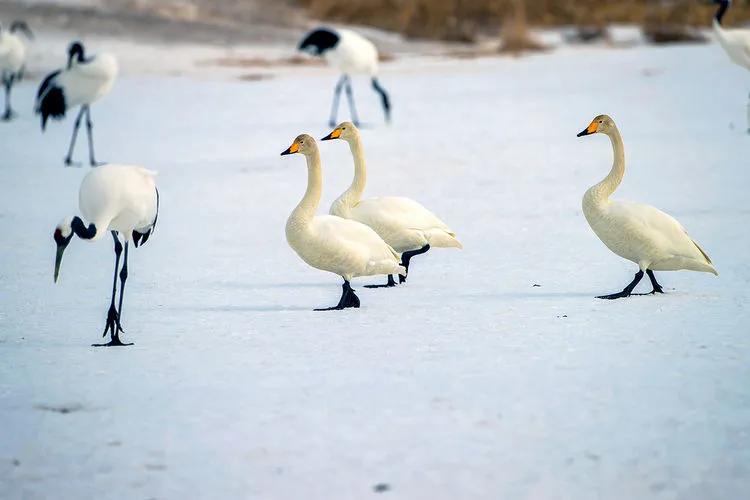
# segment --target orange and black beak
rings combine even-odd
[[[291,146],[281,153],[282,156],[287,155],[294,154],[299,152],[299,146],[297,142],[295,141]]]
[[[598,130],[598,123],[595,119],[595,121],[592,121],[590,125],[585,129],[579,133],[578,132],[577,137],[580,137],[593,134],[597,132]]]
[[[340,128],[336,128],[328,135],[322,138],[321,140],[324,141],[330,140],[337,139],[341,137],[342,132]]]

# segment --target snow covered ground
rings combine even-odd
[[[750,486],[750,282],[748,208],[750,137],[744,133],[748,74],[729,64],[717,45],[619,50],[577,49],[530,57],[464,60],[412,59],[385,65],[382,81],[393,94],[394,124],[384,127],[375,94],[360,80],[354,90],[368,126],[363,133],[369,164],[369,193],[413,196],[442,216],[458,233],[466,249],[435,251],[414,259],[409,284],[392,290],[367,290],[356,280],[362,309],[313,313],[312,308],[336,303],[340,278],[306,267],[285,243],[283,223],[305,189],[304,158],[278,156],[301,131],[323,137],[335,74],[319,68],[299,68],[259,82],[206,81],[183,77],[125,76],[93,110],[99,159],[158,169],[162,208],[156,233],[146,246],[132,251],[122,322],[131,348],[97,349],[109,299],[113,254],[109,239],[90,244],[74,239],[66,254],[59,285],[52,285],[55,224],[77,210],[77,186],[88,169],[62,168],[72,120],[52,124],[43,136],[31,111],[35,84],[27,81],[14,94],[21,119],[0,129],[0,498],[80,498],[447,499],[465,498],[560,499],[724,499],[745,497]],[[622,289],[637,269],[609,252],[590,231],[579,209],[582,192],[606,174],[612,161],[609,142],[604,136],[574,137],[599,112],[613,115],[624,135],[628,172],[616,196],[652,203],[677,217],[712,256],[721,276],[686,272],[659,274],[668,294],[608,302],[593,296]],[[349,183],[353,168],[345,143],[322,143],[325,175],[323,210]],[[77,156],[86,160],[85,137],[81,136]]]

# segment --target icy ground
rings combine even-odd
[[[392,290],[367,290],[356,280],[362,309],[314,313],[311,308],[335,304],[341,288],[338,277],[306,267],[285,243],[284,222],[306,187],[304,158],[278,156],[301,131],[323,137],[335,74],[310,67],[252,83],[127,76],[93,109],[99,158],[158,169],[162,208],[156,233],[146,246],[131,252],[123,321],[129,348],[97,349],[109,299],[113,256],[110,239],[91,244],[74,239],[66,254],[59,284],[52,285],[54,224],[77,209],[77,186],[87,169],[62,168],[72,120],[52,124],[43,136],[30,112],[34,85],[26,82],[15,94],[21,118],[0,131],[0,498],[82,498],[445,499],[744,499],[750,487],[749,228],[750,138],[744,132],[748,74],[729,64],[717,46],[615,50],[577,49],[520,59],[398,61],[385,67],[382,82],[391,90],[395,107],[393,126],[383,126],[375,95],[359,80],[354,89],[369,127],[363,132],[370,167],[367,194],[408,194],[440,214],[458,233],[466,249],[435,251],[414,259],[409,284]],[[582,192],[606,174],[612,161],[609,142],[604,136],[574,137],[599,112],[613,115],[624,136],[629,171],[617,196],[652,203],[677,217],[712,256],[721,276],[688,272],[659,274],[668,294],[607,302],[592,297],[622,289],[637,269],[609,252],[590,231],[579,209]],[[321,213],[348,184],[353,170],[347,146],[340,142],[322,144],[326,183]],[[77,156],[86,160],[85,137],[81,134]]]

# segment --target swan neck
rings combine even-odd
[[[343,196],[348,204],[356,204],[361,200],[366,184],[366,164],[361,140],[358,136],[348,143],[353,157],[355,170],[352,183]]]
[[[614,158],[612,167],[608,175],[599,183],[591,189],[591,193],[596,201],[606,201],[609,197],[617,188],[623,179],[625,170],[624,145],[620,133],[615,127],[611,132],[607,134],[612,144]]]
[[[318,151],[316,151],[306,157],[308,172],[308,181],[307,188],[303,197],[290,216],[290,220],[295,219],[302,222],[309,222],[314,216],[320,200],[322,191],[322,173],[320,155]]]

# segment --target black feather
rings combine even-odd
[[[158,218],[159,210],[159,206],[160,202],[158,189],[156,189],[156,201],[157,207],[155,217],[153,222],[149,229],[145,233],[141,233],[137,231],[133,230],[132,234],[132,238],[136,247],[137,248],[145,244],[151,235],[154,231]]]
[[[313,55],[320,56],[327,51],[336,47],[340,40],[340,38],[338,34],[331,30],[323,28],[319,28],[309,33],[299,44],[298,50],[303,51],[311,52]]]
[[[41,127],[44,132],[47,120],[50,116],[55,119],[62,119],[66,113],[66,105],[65,96],[62,88],[56,85],[55,81],[55,77],[59,75],[59,70],[47,76],[40,86],[37,95],[37,102],[36,113],[41,115]]]

